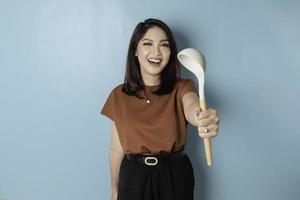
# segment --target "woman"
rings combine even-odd
[[[112,90],[100,113],[112,119],[112,140],[110,148],[110,157],[112,200],[192,200],[194,196],[194,174],[192,165],[188,156],[184,151],[186,140],[186,127],[188,123],[198,128],[200,137],[211,138],[217,136],[219,120],[216,110],[210,108],[205,111],[201,111],[196,88],[192,80],[179,78],[180,74],[179,62],[176,57],[177,53],[177,47],[172,32],[166,24],[159,20],[150,18],[137,25],[132,35],[129,46],[124,83],[117,86]]]

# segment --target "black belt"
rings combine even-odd
[[[164,160],[175,160],[181,158],[185,155],[184,149],[180,150],[180,151],[171,153],[163,154],[144,155],[142,154],[127,154],[125,155],[128,160],[137,161],[144,164],[149,165],[157,165],[159,161]]]

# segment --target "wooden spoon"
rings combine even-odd
[[[199,86],[199,94],[200,104],[201,110],[205,110],[207,109],[206,104],[204,92],[204,73],[206,65],[205,62],[205,58],[202,53],[192,48],[187,48],[180,51],[177,55],[177,57],[181,64],[194,74],[197,77]],[[207,165],[210,166],[212,165],[212,157],[210,139],[208,138],[204,138],[205,153],[206,155]]]

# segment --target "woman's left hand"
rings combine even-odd
[[[199,136],[203,138],[212,138],[216,136],[218,132],[220,119],[216,110],[211,108],[206,109],[208,110],[204,110],[199,113],[199,111],[196,115],[198,120],[198,126]],[[204,131],[207,130],[208,132]]]

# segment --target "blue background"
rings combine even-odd
[[[196,178],[195,199],[208,200],[266,200],[299,199],[300,193],[300,148],[299,144],[300,114],[299,93],[300,37],[300,1],[258,0],[218,0],[161,1],[157,0],[83,1],[34,1],[0,0],[0,7],[0,111],[0,199],[11,200],[86,200],[110,199],[110,175],[108,157],[111,132],[111,121],[99,113],[112,88],[121,83],[124,77],[126,55],[130,37],[136,24],[150,17],[161,19],[169,25],[175,35],[179,50],[189,47],[197,48],[206,55],[207,67],[205,87],[207,106],[218,110],[221,118],[219,134],[212,142],[214,163],[212,167],[207,167],[201,138],[197,134],[197,128],[189,125],[187,152],[192,161]],[[197,81],[194,75],[182,68],[182,77],[193,79],[197,86]]]

